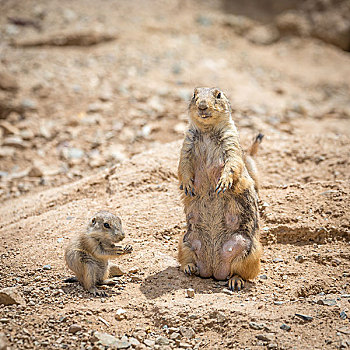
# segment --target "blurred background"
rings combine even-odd
[[[346,0],[255,0],[245,1],[231,0],[211,1],[177,0],[166,1],[76,0],[72,1],[16,0],[0,0],[0,196],[2,200],[71,181],[118,163],[138,153],[171,141],[182,139],[187,123],[186,109],[195,86],[216,86],[224,90],[231,100],[235,118],[244,144],[258,132],[262,132],[272,139],[276,135],[292,144],[294,135],[298,135],[299,140],[308,139],[310,134],[326,134],[333,138],[350,136],[350,100],[350,2]],[[343,165],[335,165],[330,174],[331,179],[347,176],[345,171],[349,153],[337,144],[335,148],[344,156]],[[299,142],[294,151],[286,149],[284,154],[276,143],[276,152],[281,157],[299,157],[303,145]],[[318,157],[314,165],[327,160],[327,152],[318,155],[318,144],[307,144],[306,148],[314,147]],[[310,176],[300,180],[306,182],[317,178],[317,172],[310,172]]]

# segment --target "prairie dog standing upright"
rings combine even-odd
[[[245,155],[240,145],[238,132],[231,116],[231,109],[229,101],[223,92],[216,88],[196,88],[189,106],[189,128],[186,133],[181,151],[178,169],[178,176],[183,196],[184,209],[187,222],[187,232],[180,238],[178,250],[178,258],[182,270],[188,275],[194,274],[204,277],[213,277],[219,280],[229,280],[229,289],[234,290],[239,290],[244,287],[244,281],[256,277],[259,272],[262,247],[259,241],[258,186],[256,166],[252,157],[257,151],[262,135],[258,135],[250,150],[249,155]]]
[[[122,228],[122,224],[120,218],[106,211],[100,211],[94,215],[89,221],[86,232],[78,235],[71,240],[65,250],[65,259],[68,266],[75,274],[77,279],[85,289],[94,295],[106,296],[106,292],[96,289],[96,284],[108,284],[109,270],[109,260],[126,253],[130,253],[133,249],[129,245],[125,247],[114,245],[124,239],[125,235]]]

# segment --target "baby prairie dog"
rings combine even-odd
[[[113,281],[108,280],[110,267],[109,260],[123,254],[130,253],[133,248],[129,245],[123,247],[115,244],[124,239],[125,235],[122,228],[122,224],[120,218],[106,211],[99,211],[90,219],[86,231],[71,239],[65,251],[65,260],[68,266],[74,273],[77,279],[85,289],[94,295],[106,296],[106,292],[96,289],[97,284],[109,284]]]
[[[194,274],[204,277],[213,277],[219,280],[229,280],[229,289],[234,290],[239,290],[244,287],[244,281],[255,278],[259,272],[262,249],[259,239],[258,194],[258,176],[256,166],[252,156],[256,154],[263,135],[258,134],[247,155],[243,151],[240,144],[238,132],[231,115],[231,109],[229,101],[223,92],[216,88],[196,88],[189,106],[189,127],[186,133],[181,151],[178,169],[178,177],[183,195],[184,210],[187,222],[187,232],[180,238],[178,250],[178,258],[182,270],[189,275]]]

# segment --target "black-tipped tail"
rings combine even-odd
[[[261,143],[262,140],[264,136],[264,134],[260,133],[256,136],[255,142]]]
[[[261,143],[264,136],[262,133],[259,133],[256,137],[248,152],[250,156],[255,156],[257,154],[259,147],[260,143]]]

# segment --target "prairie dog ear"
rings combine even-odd
[[[91,225],[92,223],[93,227],[96,223],[96,219],[94,216],[91,221]]]

